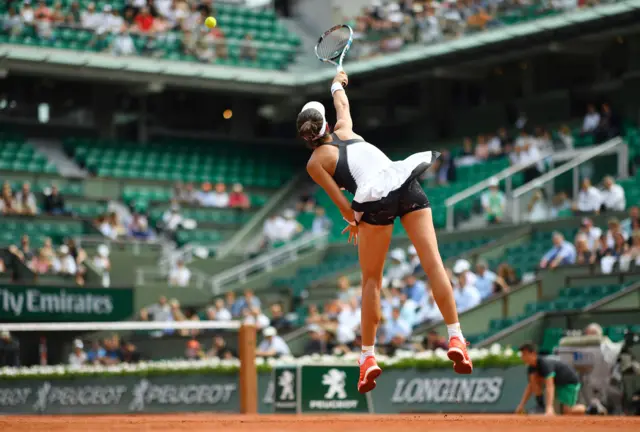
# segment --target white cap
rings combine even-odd
[[[74,348],[84,349],[83,348],[84,346],[82,341],[79,339],[75,339],[74,342]]]
[[[453,268],[454,275],[455,274],[460,274],[466,271],[470,270],[471,267],[469,262],[467,260],[463,259],[458,259],[460,260],[457,260]]]
[[[108,246],[102,244],[98,246],[97,251],[98,255],[105,258],[109,256],[109,251],[110,253]]]
[[[414,245],[410,245],[407,249],[407,253],[412,256],[418,255],[416,249]]]
[[[327,123],[325,113],[326,111],[324,106],[322,103],[315,101],[311,101],[304,105],[300,112],[303,112],[309,109],[314,109],[318,111],[322,115],[323,121],[323,125],[321,129],[319,134],[320,136],[324,135],[327,129]]]
[[[266,337],[271,337],[276,335],[277,334],[277,330],[273,327],[272,326],[265,328],[263,331],[263,336]]]
[[[497,187],[499,184],[498,180],[494,177],[491,177],[489,180],[489,187]]]
[[[400,248],[397,248],[392,250],[390,254],[390,258],[400,261],[405,261],[406,257],[404,250]]]

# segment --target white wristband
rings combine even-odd
[[[332,96],[338,91],[344,91],[344,89],[341,83],[337,82],[334,82],[331,87],[331,92]]]

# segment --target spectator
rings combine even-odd
[[[264,245],[272,245],[278,241],[280,237],[280,227],[283,222],[283,218],[277,214],[273,214],[268,218],[264,221],[263,227]]]
[[[603,103],[601,107],[601,114],[598,126],[594,131],[595,138],[597,143],[601,143],[612,138],[619,135],[620,129],[619,119],[615,114],[608,103]]]
[[[536,189],[533,193],[530,201],[528,205],[528,221],[534,223],[543,221],[548,219],[550,211],[545,198],[545,194],[544,189]]]
[[[475,285],[480,295],[482,300],[484,300],[491,296],[494,292],[494,285],[496,281],[497,276],[495,273],[488,269],[488,263],[484,260],[481,259],[476,262],[476,273],[477,277]]]
[[[222,183],[218,182],[215,186],[215,191],[211,193],[209,197],[208,206],[216,207],[220,208],[229,207],[229,195],[226,191],[226,186]]]
[[[22,31],[24,29],[24,25],[21,17],[16,11],[15,7],[9,7],[7,15],[4,18],[2,22],[2,31],[10,35],[19,35]]]
[[[282,307],[279,303],[275,303],[270,306],[270,313],[271,317],[270,322],[273,327],[279,332],[280,332],[289,328],[290,324],[286,317],[285,317],[283,312]]]
[[[257,348],[256,355],[258,357],[277,357],[286,355],[290,355],[290,350],[287,344],[281,337],[277,335],[277,330],[273,327],[268,327],[262,331],[264,338]]]
[[[493,177],[490,179],[488,191],[483,192],[481,199],[486,218],[490,224],[503,222],[506,205],[506,199],[503,193],[499,189],[499,184],[497,179]]]
[[[249,289],[245,289],[243,297],[239,299],[240,304],[242,309],[247,308],[261,307],[260,299],[255,296],[253,290]]]
[[[87,354],[83,351],[84,346],[83,342],[79,339],[75,339],[73,343],[73,352],[69,354],[68,362],[70,366],[75,367],[84,366],[87,362]]]
[[[293,237],[303,231],[303,227],[295,218],[296,215],[294,209],[286,209],[283,213],[283,217],[280,221],[279,230],[279,241],[289,241],[293,239]]]
[[[226,308],[224,299],[218,298],[215,302],[215,319],[219,321],[230,321],[232,318],[231,312]]]
[[[130,224],[129,225],[129,236],[135,239],[142,240],[146,240],[150,238],[151,234],[149,229],[147,220],[145,216],[138,213],[134,213]]]
[[[519,151],[517,160],[520,165],[529,166],[523,171],[525,184],[539,177],[545,170],[544,160],[536,144],[528,137],[529,139],[525,141],[523,145],[518,147]]]
[[[602,234],[602,230],[600,228],[593,226],[593,221],[589,218],[583,218],[581,224],[578,235],[582,234],[585,235],[585,238],[587,246],[590,250],[593,250],[598,240]],[[577,236],[576,239],[577,242]]]
[[[198,202],[198,192],[194,188],[193,183],[187,183],[184,187],[180,189],[180,192],[178,196],[173,198],[177,198],[179,202],[187,203],[189,204],[193,204]]]
[[[100,27],[102,23],[102,19],[101,14],[97,13],[95,3],[92,2],[88,4],[86,9],[82,11],[80,20],[81,24],[84,29],[96,31]]]
[[[180,213],[180,207],[177,201],[173,200],[171,204],[170,208],[165,211],[162,216],[163,228],[170,233],[174,233],[181,225],[184,219]]]
[[[126,363],[132,364],[139,363],[141,359],[141,353],[138,351],[136,346],[130,341],[126,341],[121,343],[121,348],[120,350],[121,354],[120,361]]]
[[[470,137],[465,137],[463,141],[463,147],[462,152],[458,158],[456,162],[458,166],[469,166],[474,164],[478,162],[475,157],[475,153],[473,147],[473,143]]]
[[[319,323],[323,321],[323,316],[319,313],[317,305],[313,304],[309,304],[307,307],[307,314],[306,321],[305,319],[306,324],[315,324]]]
[[[513,267],[506,263],[503,263],[498,266],[496,283],[494,286],[494,292],[497,293],[507,292],[510,286],[517,285],[520,281]],[[500,280],[504,283],[499,283]]]
[[[471,264],[465,259],[460,259],[455,262],[453,269],[453,274],[459,278],[461,274],[465,273],[466,280],[469,284],[474,286],[477,279],[477,275],[471,271]]]
[[[627,238],[622,230],[620,222],[617,218],[612,218],[608,220],[608,229],[606,235],[607,241],[607,245],[609,248],[613,248],[615,243],[615,234],[619,234],[626,240]]]
[[[329,350],[327,342],[327,335],[323,328],[316,324],[312,324],[307,327],[309,334],[309,339],[305,346],[304,351],[304,355],[321,354],[325,354],[329,353]]]
[[[228,291],[225,296],[226,307],[231,313],[232,317],[236,318],[240,316],[244,307],[244,299],[240,298],[236,299],[235,293],[232,291]]]
[[[86,251],[82,248],[77,246],[73,238],[67,238],[66,243],[69,248],[69,252],[77,264],[80,265],[86,260],[87,256]]]
[[[429,290],[420,303],[416,318],[418,323],[429,322],[434,322],[441,321],[443,318],[441,313],[433,297],[431,290]]]
[[[567,217],[573,215],[572,208],[572,204],[567,195],[566,192],[559,192],[552,198],[550,212],[550,218],[554,219],[560,217]]]
[[[113,230],[112,226],[107,219],[107,216],[102,215],[97,218],[95,224],[96,226],[103,236],[112,239],[110,240],[115,240],[117,236],[116,232]]]
[[[402,347],[411,335],[412,331],[410,324],[405,321],[401,316],[401,309],[397,307],[393,308],[391,318],[383,325],[387,343],[394,348]]]
[[[427,293],[426,284],[422,281],[418,279],[414,274],[408,274],[404,280],[405,284],[404,288],[408,298],[412,300],[417,306],[422,302]]]
[[[434,169],[436,172],[436,182],[441,185],[445,185],[452,182],[456,182],[456,165],[453,160],[449,151],[450,150],[443,150],[440,157],[436,160]]]
[[[197,194],[197,199],[199,204],[206,207],[213,207],[214,199],[213,195],[212,186],[210,182],[204,182],[201,186],[201,190]]]
[[[79,2],[75,0],[71,2],[67,15],[65,19],[66,24],[73,26],[77,26],[81,24],[82,20],[82,13]]]
[[[51,189],[45,190],[45,196],[43,206],[44,211],[49,214],[56,215],[62,215],[66,213],[65,206],[64,198],[60,195],[58,187],[56,185],[52,185]]]
[[[4,182],[2,189],[2,198],[0,201],[0,209],[2,213],[7,215],[20,213],[18,211],[18,206],[12,192],[11,187],[8,182]]]
[[[470,281],[468,276],[469,272],[463,272],[458,277],[459,287],[454,291],[454,295],[458,311],[461,313],[475,307],[481,303],[482,298],[474,283]]]
[[[53,267],[53,263],[50,256],[46,252],[42,247],[38,253],[38,256],[33,259],[30,267],[33,272],[37,274],[45,274],[50,273]]]
[[[109,224],[111,225],[111,229],[113,233],[113,238],[115,239],[123,237],[127,234],[127,230],[124,226],[120,221],[117,212],[113,212],[109,214]]]
[[[20,14],[22,19],[23,23],[27,25],[33,25],[34,23],[35,12],[31,5],[31,0],[24,0],[23,3]]]
[[[613,253],[614,257],[619,258],[624,255],[627,255],[629,251],[629,246],[626,240],[621,232],[615,232],[613,235],[614,246],[613,247]]]
[[[29,236],[25,234],[21,238],[21,244],[20,249],[14,245],[9,246],[9,251],[21,261],[28,267],[31,268],[32,262],[35,256],[35,255],[30,246],[30,241]]]
[[[343,335],[351,335],[345,338],[352,340],[355,336],[355,332],[359,328],[361,319],[361,310],[355,297],[352,297],[349,302],[340,304],[340,310],[337,316],[338,328],[336,333]]]
[[[35,195],[31,191],[29,182],[24,182],[22,186],[21,191],[17,193],[16,197],[17,211],[19,214],[32,216],[37,213],[37,207]]]
[[[0,330],[0,367],[16,367],[20,366],[20,346],[18,341],[12,337],[9,331],[5,330]]]
[[[589,248],[587,241],[587,236],[583,233],[576,235],[576,264],[594,264],[596,257],[591,248]]]
[[[172,321],[177,322],[182,322],[187,321],[187,318],[180,308],[180,304],[178,300],[174,298],[169,301],[169,304],[171,309],[171,313]],[[181,336],[189,336],[189,330],[185,329],[180,329],[177,333]],[[170,330],[165,332],[171,334],[172,334],[174,330]]]
[[[552,238],[553,246],[543,257],[540,263],[540,268],[544,269],[549,268],[553,269],[561,265],[567,265],[574,264],[576,260],[576,248],[569,242],[567,242],[562,234],[558,232],[554,232]]]
[[[448,343],[447,339],[442,336],[440,336],[436,330],[431,330],[427,333],[427,337],[424,340],[424,348],[427,350],[434,350],[438,349],[447,350],[448,348]]]
[[[270,319],[264,314],[259,306],[252,307],[248,307],[243,310],[244,319],[244,323],[254,325],[259,330],[266,328],[270,325]]]
[[[189,360],[199,360],[203,358],[204,354],[201,348],[199,341],[195,339],[191,339],[186,342],[185,357]]]
[[[165,296],[160,296],[157,303],[152,305],[147,308],[148,313],[150,313],[152,317],[154,322],[165,322],[172,321],[171,306],[169,305]]]
[[[124,24],[117,30],[113,32],[117,35],[112,39],[111,46],[111,51],[112,55],[117,56],[130,56],[136,54],[136,50],[133,39],[132,39],[126,26]]]
[[[107,351],[103,348],[98,340],[94,340],[91,347],[87,352],[87,358],[86,362],[89,364],[96,365],[102,364],[104,358]]]
[[[628,238],[632,233],[634,231],[634,227],[640,227],[640,207],[634,206],[629,209],[629,217],[621,222],[621,228]]]
[[[351,298],[357,296],[357,289],[351,286],[351,282],[347,276],[342,276],[337,279],[338,295],[338,300],[343,303],[349,302]]]
[[[475,152],[475,156],[477,160],[481,162],[485,161],[489,158],[490,152],[488,144],[484,135],[478,135],[476,145]]]
[[[239,182],[233,185],[232,191],[229,195],[229,201],[228,206],[232,208],[242,209],[245,210],[250,208],[251,204],[248,195],[243,191],[243,187]]]
[[[141,9],[136,16],[134,22],[134,26],[133,30],[137,32],[143,33],[152,33],[154,26],[154,17],[152,16],[148,7],[144,5]]]
[[[63,275],[71,276],[71,275],[75,276],[78,272],[76,261],[70,253],[68,245],[62,245],[59,249],[59,257],[58,255],[59,263],[58,268],[55,269],[56,272]]]
[[[502,145],[499,136],[491,132],[487,137],[487,142],[489,153],[490,158],[494,159],[498,158],[502,156]]]
[[[418,303],[409,298],[406,291],[400,293],[399,302],[399,306],[401,310],[400,316],[413,328],[415,325],[419,324],[417,317]]]
[[[101,278],[102,286],[106,288],[110,287],[110,277],[111,263],[109,259],[109,248],[103,244],[98,246],[97,251],[97,255],[93,257],[92,261],[94,266],[102,274]]]
[[[608,257],[613,256],[613,251],[612,247],[609,247],[607,240],[607,235],[603,234],[600,238],[595,248],[595,254],[597,262],[601,262],[604,257]]]
[[[400,248],[396,248],[390,252],[389,256],[391,260],[389,267],[388,265],[383,280],[383,286],[386,287],[394,280],[402,280],[407,274],[411,273],[411,269],[409,265],[406,261],[406,255],[404,250]]]
[[[230,359],[237,358],[237,355],[235,351],[228,347],[225,338],[219,335],[212,337],[212,344],[211,348],[207,351],[206,356],[208,358],[217,358],[229,360]]]
[[[594,104],[587,104],[587,111],[584,117],[583,123],[581,131],[583,135],[586,134],[590,134],[594,133],[600,122],[600,115],[596,109]]]
[[[171,271],[169,277],[169,285],[173,286],[184,287],[188,286],[191,278],[191,273],[182,260],[178,260],[175,267]]]
[[[331,219],[327,216],[323,207],[318,206],[315,210],[315,216],[312,223],[312,234],[318,234],[325,233],[330,231],[332,224]]]
[[[251,61],[257,61],[257,50],[253,41],[253,37],[251,33],[247,33],[242,41],[240,45],[240,58],[244,60]]]
[[[594,187],[593,187],[589,178],[584,178],[582,182],[577,201],[574,205],[573,210],[582,213],[598,213],[602,203],[601,193]]]
[[[104,355],[102,359],[102,363],[108,366],[117,364],[121,362],[122,353],[121,352],[119,338],[116,334],[111,337],[105,338],[103,341],[103,345],[105,350]]]
[[[557,139],[557,144],[555,147],[556,150],[574,150],[574,138],[571,131],[567,125],[563,125],[559,130],[557,135],[558,141]]]
[[[631,241],[632,241],[629,252],[629,255],[632,260],[634,260],[636,267],[640,265],[640,231],[635,231],[631,237]]]
[[[614,179],[610,176],[606,176],[603,181],[604,185],[604,189],[601,193],[602,211],[624,211],[626,207],[625,191],[621,186],[615,183]]]
[[[105,5],[103,8],[103,21],[104,21],[102,29],[107,33],[118,33],[128,28],[123,18],[120,14],[118,9],[114,8],[110,5]]]

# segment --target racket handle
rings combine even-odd
[[[343,67],[341,66],[343,65],[338,65],[337,68],[337,72],[339,73],[344,71]]]

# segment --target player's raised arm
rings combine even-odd
[[[349,102],[345,91],[344,90],[348,83],[348,75],[343,71],[339,71],[335,77],[331,89],[333,97],[337,120],[335,127],[335,131],[341,130],[348,131],[352,131],[353,127],[353,124],[350,112]]]

